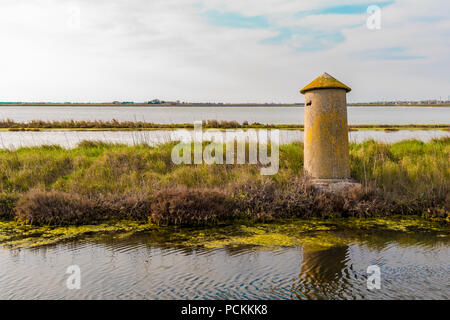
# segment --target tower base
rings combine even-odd
[[[355,187],[359,187],[363,186],[359,183],[352,179],[348,178],[349,179],[312,179],[311,182],[315,189],[320,191],[334,193],[339,193]]]

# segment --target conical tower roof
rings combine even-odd
[[[344,89],[348,92],[350,92],[351,88],[349,87],[337,80],[333,77],[326,73],[323,73],[323,74],[314,80],[302,89],[299,91],[303,94],[308,91],[317,89],[321,89],[340,88]]]

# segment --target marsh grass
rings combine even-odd
[[[194,123],[167,124],[163,124],[141,121],[119,121],[115,119],[109,120],[100,120],[90,121],[80,120],[54,121],[34,120],[26,122],[18,122],[10,119],[0,120],[0,129],[6,129],[9,131],[37,131],[53,129],[94,130],[135,130],[168,129],[194,129]],[[236,121],[218,120],[203,120],[202,127],[206,129],[212,128],[221,129],[238,129],[236,128],[248,129],[252,128],[257,129],[268,128],[279,129],[294,129],[303,130],[305,125],[297,124],[264,124],[256,122],[250,123],[247,120],[240,123]],[[349,131],[357,131],[358,129],[396,131],[403,129],[411,130],[418,129],[424,130],[431,129],[450,130],[450,124],[419,124],[397,125],[376,125],[363,124],[361,125],[349,125]]]
[[[260,165],[237,164],[219,165],[176,165],[172,163],[171,152],[175,143],[167,143],[157,146],[143,144],[132,146],[92,141],[81,142],[75,149],[67,149],[57,146],[28,147],[15,150],[0,150],[0,218],[15,219],[35,224],[64,225],[96,223],[112,219],[126,219],[171,225],[204,225],[241,218],[268,221],[279,218],[344,217],[368,217],[400,215],[419,215],[430,218],[449,218],[450,190],[450,138],[434,139],[427,143],[411,140],[388,144],[371,141],[350,145],[351,176],[362,183],[363,188],[354,188],[342,194],[324,194],[316,191],[310,184],[303,172],[303,144],[299,142],[280,146],[280,170],[275,176],[260,176],[259,171]]]

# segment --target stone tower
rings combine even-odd
[[[346,93],[352,91],[349,87],[335,79],[327,73],[324,73],[306,86],[300,92],[305,95],[304,150],[304,168],[313,180],[313,183],[326,185],[335,183],[350,182],[349,147],[348,137],[347,108]]]

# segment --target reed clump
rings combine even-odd
[[[418,215],[429,218],[449,219],[450,189],[450,138],[434,139],[427,143],[411,140],[388,144],[371,141],[350,145],[351,176],[361,182],[362,186],[344,191],[340,194],[321,193],[312,187],[307,176],[303,172],[303,143],[294,143],[280,146],[280,168],[278,174],[271,176],[260,176],[260,165],[237,164],[217,165],[176,165],[172,163],[171,154],[174,142],[157,146],[139,145],[131,146],[91,141],[82,142],[76,148],[68,149],[57,146],[28,147],[15,150],[0,150],[0,219],[15,219],[33,224],[60,225],[90,224],[110,220],[123,219],[171,225],[204,225],[244,218],[259,221],[268,221],[279,218],[346,217],[386,217],[396,215]]]

